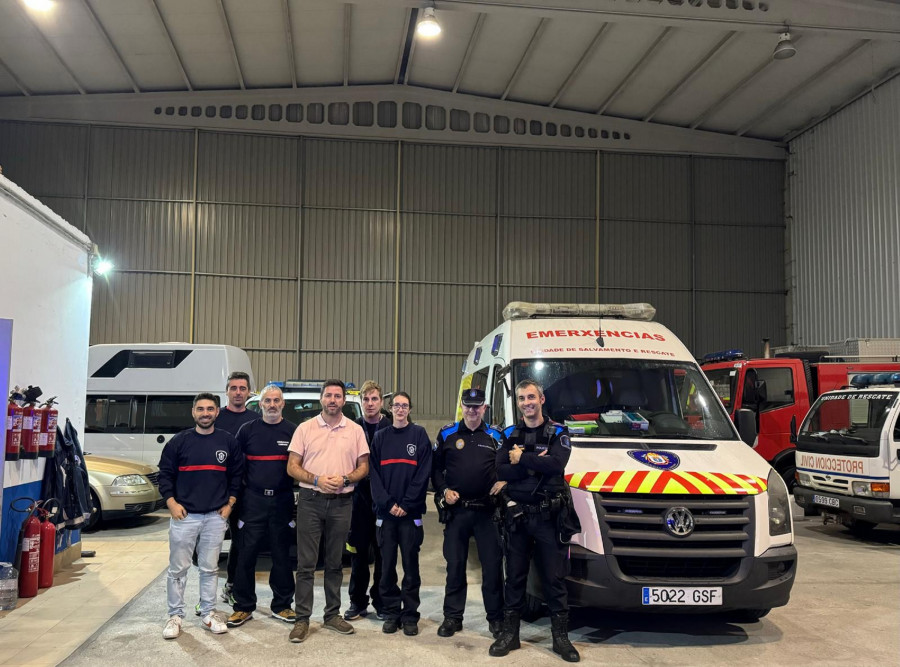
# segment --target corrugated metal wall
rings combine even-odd
[[[290,377],[342,377],[358,383],[372,376],[386,387],[410,391],[419,417],[443,418],[450,415],[461,363],[474,342],[499,322],[501,308],[511,300],[577,302],[649,301],[658,308],[658,317],[698,354],[738,345],[757,351],[762,337],[784,342],[783,166],[776,162],[665,156],[263,136],[221,133],[0,122],[0,157],[5,173],[90,234],[119,269],[108,281],[95,280],[92,342],[187,340],[235,344],[249,350],[259,382]]]
[[[789,340],[799,344],[818,344],[859,337],[900,337],[900,301],[897,297],[897,287],[900,282],[900,103],[900,78],[895,78],[790,142],[788,228],[792,260],[789,278],[792,288],[791,314],[793,319]]]

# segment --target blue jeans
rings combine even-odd
[[[190,513],[182,520],[170,519],[169,537],[170,553],[167,581],[167,595],[168,615],[184,617],[184,596],[187,574],[190,568],[194,551],[196,549],[198,560],[200,591],[200,605],[201,615],[205,616],[215,610],[219,555],[227,526],[227,522],[217,511],[203,514]]]

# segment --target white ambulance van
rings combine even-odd
[[[650,612],[731,612],[732,618],[751,621],[788,602],[797,564],[788,492],[782,478],[744,442],[755,438],[755,418],[751,412],[737,414],[740,436],[689,350],[666,327],[651,321],[656,311],[649,305],[547,304],[512,302],[503,310],[504,322],[477,344],[464,362],[460,393],[471,387],[485,389],[492,422],[502,428],[516,423],[514,388],[522,379],[533,379],[544,387],[546,416],[569,427],[573,449],[565,472],[583,531],[573,538],[570,551],[569,602],[574,606]],[[539,607],[541,593],[532,569],[527,599],[531,612]]]
[[[900,524],[900,393],[900,373],[858,374],[852,378],[850,387],[822,394],[810,410],[797,433],[797,483],[793,494],[799,505],[822,515],[825,523],[840,523],[848,526],[853,533],[866,534],[878,524]]]
[[[252,390],[254,383],[250,360],[245,350],[228,345],[171,343],[154,344],[107,344],[90,346],[89,351],[85,430],[83,446],[86,453],[133,459],[156,465],[165,443],[178,431],[195,426],[191,414],[193,397],[199,392],[208,392],[218,395],[224,407],[226,380],[232,372],[241,371],[250,374]]]

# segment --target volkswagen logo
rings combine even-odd
[[[673,535],[677,537],[687,537],[694,531],[694,518],[690,511],[685,507],[671,507],[665,514],[665,525],[667,530]]]

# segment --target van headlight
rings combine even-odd
[[[852,493],[856,496],[878,498],[888,498],[890,493],[890,486],[889,482],[852,481]]]
[[[770,536],[777,536],[791,533],[791,516],[790,497],[780,474],[772,468],[767,479],[767,490],[769,529]]]

